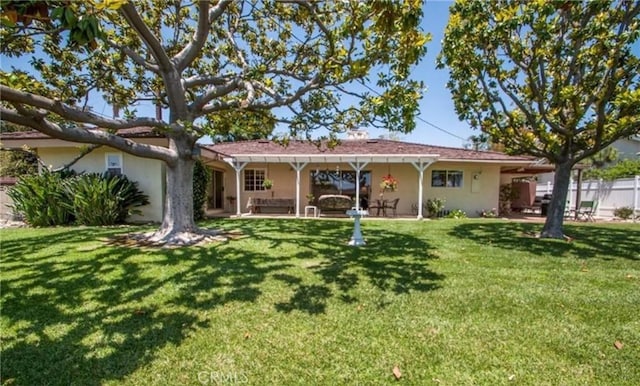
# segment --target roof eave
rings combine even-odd
[[[235,154],[223,158],[228,161],[244,162],[372,162],[401,163],[427,161],[434,161],[438,160],[439,154],[343,154],[319,154],[315,155],[301,154]]]

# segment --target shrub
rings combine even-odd
[[[465,212],[459,209],[456,209],[449,212],[446,217],[448,218],[459,219],[467,218],[467,216]]]
[[[193,174],[193,205],[194,221],[198,221],[204,219],[205,215],[204,206],[206,198],[206,194],[207,186],[210,181],[211,177],[210,171],[206,167],[201,160],[197,160],[194,165]]]
[[[13,188],[8,193],[9,197],[13,200],[13,210],[23,216],[25,222],[34,227],[63,225],[70,224],[73,220],[72,208],[70,204],[71,200],[68,192],[64,187],[64,179],[69,175],[69,171],[65,173],[51,172],[45,169],[41,174],[22,176]]]
[[[433,218],[438,216],[444,209],[445,203],[445,199],[435,198],[433,199],[428,199],[426,203],[427,215],[429,217]]]
[[[499,214],[504,216],[508,216],[511,212],[511,201],[517,199],[519,196],[519,192],[513,189],[513,185],[509,183],[510,184],[505,184],[500,186],[499,195]]]
[[[111,225],[124,222],[129,215],[139,213],[136,207],[149,204],[148,196],[141,192],[137,187],[137,183],[129,181],[126,176],[91,173],[77,176],[66,181],[65,186],[71,198],[71,205],[78,224],[85,225]]]
[[[633,216],[634,212],[634,209],[630,207],[619,207],[621,208],[616,208],[613,213],[615,217],[621,218],[621,219],[625,220],[629,219]]]
[[[484,209],[479,212],[478,212],[481,217],[486,218],[496,218],[498,215],[498,211],[495,209],[497,208],[494,208],[490,210],[486,210]]]
[[[126,176],[114,176],[95,174],[88,174],[76,175],[73,171],[51,172],[45,170],[41,174],[22,177],[8,194],[14,202],[13,207],[16,212],[22,215],[26,222],[32,226],[44,226],[67,225],[73,222],[84,225],[110,225],[124,222],[129,215],[140,212],[135,207],[149,204],[148,196],[143,193],[137,188],[137,184],[128,180]]]

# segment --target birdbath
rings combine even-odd
[[[366,210],[351,209],[346,211],[346,214],[353,218],[354,218],[354,229],[353,234],[348,244],[352,246],[358,246],[365,245],[366,243],[362,236],[360,225],[360,218],[363,216],[368,215],[368,211]]]

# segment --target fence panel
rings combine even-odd
[[[615,217],[613,213],[616,208],[625,207],[633,208],[636,216],[640,216],[640,175],[633,178],[618,179],[614,181],[592,180],[582,181],[581,200],[591,200],[599,202],[598,203],[594,217],[609,219]],[[573,209],[576,205],[577,183],[573,179],[570,184],[568,195],[569,206]],[[553,186],[552,181],[545,184],[541,184],[536,187],[536,195],[543,195],[552,192]]]

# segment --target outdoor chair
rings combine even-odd
[[[595,221],[593,214],[595,213],[596,205],[596,201],[581,201],[579,206],[577,210],[572,210],[571,212],[575,217],[577,221],[583,219],[586,221]]]
[[[383,210],[384,208],[384,214],[386,217],[386,209],[391,209],[392,211],[393,217],[397,217],[397,207],[399,200],[399,198],[397,198],[389,202],[385,202],[384,205]]]
[[[374,208],[376,211],[376,216],[380,216],[380,211],[382,210],[384,217],[386,214],[385,206],[384,204],[381,200],[377,199],[375,200],[374,200],[372,205],[369,206],[369,213],[373,213]]]
[[[595,221],[593,215],[595,211],[596,207],[596,201],[581,201],[580,205],[577,212],[577,219],[583,219],[586,221]]]

